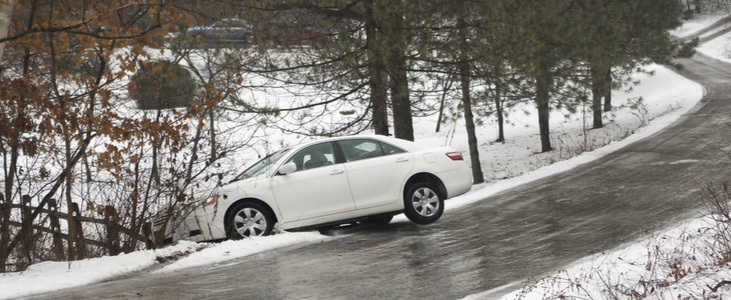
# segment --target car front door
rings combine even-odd
[[[355,207],[349,187],[343,164],[337,163],[332,142],[327,142],[306,147],[295,154],[285,163],[294,163],[297,167],[296,171],[283,175],[276,175],[271,178],[271,187],[281,214],[283,223],[287,223],[352,211]]]
[[[411,154],[389,144],[375,140],[367,139],[354,139],[350,140],[343,140],[338,142],[343,152],[346,161],[344,164],[351,190],[355,203],[356,209],[362,209],[390,204],[398,200],[402,192],[402,186],[413,167],[414,163]]]

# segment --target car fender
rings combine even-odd
[[[248,199],[254,199],[269,207],[278,221],[282,218],[278,207],[272,193],[270,184],[267,176],[259,176],[257,177],[232,183],[223,187],[219,191],[219,196],[224,199],[219,200],[220,206],[225,208],[224,214],[215,218],[223,223],[223,219],[233,205],[236,202]]]

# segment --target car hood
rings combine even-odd
[[[238,181],[231,182],[220,187],[215,190],[215,195],[228,195],[235,194],[240,195],[244,194],[245,196],[247,190],[251,189],[256,188],[258,184],[262,184],[260,183],[267,178],[266,174],[264,174],[256,177],[243,179]]]

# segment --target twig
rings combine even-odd
[[[722,280],[722,281],[715,285],[715,287],[712,287],[708,285],[707,286],[711,291],[715,293],[721,286],[726,285],[731,285],[731,281],[729,280]]]

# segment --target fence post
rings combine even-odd
[[[83,259],[87,257],[86,252],[86,244],[83,231],[82,224],[80,217],[80,211],[78,203],[73,202],[72,205],[72,214],[71,216],[76,227],[77,237],[69,237],[69,242],[72,242],[76,244],[76,249],[77,259]]]
[[[0,224],[6,224],[4,220],[6,211],[7,208],[7,212],[9,216],[10,214],[10,207],[8,204],[6,207],[6,204],[4,200],[4,194],[0,193]],[[0,240],[9,240],[6,238],[0,238]],[[7,233],[4,229],[3,234],[3,235]],[[2,263],[1,261],[0,264]]]
[[[21,216],[22,224],[28,224],[28,227],[21,227],[21,231],[19,233],[21,236],[23,251],[26,256],[27,262],[29,266],[32,263],[31,252],[34,231],[32,227],[32,220],[30,219],[32,214],[30,203],[32,198],[28,195],[23,195],[21,198]]]
[[[59,220],[57,204],[56,200],[51,198],[48,203],[50,225],[51,225],[53,244],[53,249],[57,260],[61,261],[65,260],[65,256],[63,244],[63,241],[61,237],[60,224]]]
[[[146,249],[154,249],[155,246],[152,231],[152,225],[150,222],[146,222],[143,226],[142,228],[145,239]]]
[[[117,255],[121,253],[119,238],[119,231],[120,233],[119,225],[117,221],[116,209],[112,206],[108,204],[105,208],[105,219],[107,236],[107,240],[109,255]]]

